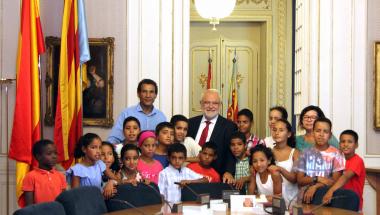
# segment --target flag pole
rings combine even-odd
[[[38,63],[39,79],[39,88],[40,102],[40,106],[39,110],[40,116],[39,118],[40,122],[40,131],[41,139],[44,139],[43,125],[42,114],[43,116],[42,112],[43,112],[42,106],[43,108],[42,102],[43,104],[42,97],[42,74],[40,66],[41,66],[40,61],[40,55],[38,55]]]
[[[81,116],[82,122],[80,126],[81,126],[82,135],[81,133],[80,136],[84,135],[83,134],[83,115],[84,111],[83,100],[83,87],[82,89],[83,83],[83,66],[81,65],[83,65],[80,61],[79,67],[80,65],[80,87],[79,85],[81,92],[81,107],[82,111],[81,112]]]
[[[211,48],[209,48],[209,55],[208,62],[211,63],[212,62],[211,55]]]
[[[211,62],[212,64],[211,53],[211,48],[209,48],[208,64],[207,80],[207,89],[213,88],[211,87],[212,85],[212,67]]]
[[[236,52],[236,47],[234,51],[234,57],[233,62],[235,65],[236,61],[236,55],[237,57]]]

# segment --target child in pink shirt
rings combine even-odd
[[[143,179],[147,179],[157,184],[158,184],[158,177],[160,172],[163,168],[160,162],[154,159],[153,156],[155,152],[157,146],[156,142],[156,138],[155,134],[151,131],[144,131],[139,135],[138,145],[141,151],[141,154],[137,164],[137,168],[138,172],[140,172]]]

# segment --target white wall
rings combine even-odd
[[[138,102],[136,91],[138,82],[143,78],[151,78],[159,84],[159,94],[155,104],[160,109],[168,116],[179,113],[188,114],[188,58],[189,24],[189,1],[185,0],[114,0],[110,1],[98,0],[85,0],[88,26],[88,34],[90,38],[115,37],[114,60],[114,91],[113,116],[115,121],[122,109]],[[0,78],[15,78],[15,71],[19,22],[20,1],[0,0]],[[6,180],[6,142],[6,134],[11,132],[15,92],[14,85],[9,88],[9,121],[5,120],[6,112],[4,107],[5,99],[2,91],[1,96],[1,115],[0,176],[0,214],[6,214],[6,198],[5,192],[7,185]],[[61,21],[63,6],[63,0],[40,0],[40,11],[42,28],[45,36],[55,36],[60,37]],[[11,203],[10,212],[12,213],[16,207],[14,192],[14,162],[10,161],[10,198]],[[110,129],[91,127],[85,127],[84,132],[94,132],[99,134],[103,139],[107,138]],[[53,127],[44,127],[44,138],[53,138]],[[44,81],[46,70],[46,56],[41,57],[41,69]],[[43,107],[45,109],[45,92],[42,93]],[[44,82],[41,89],[45,89]],[[8,122],[8,133],[6,128]]]
[[[375,166],[380,154],[380,149],[377,145],[380,133],[373,130],[373,82],[373,41],[380,38],[380,22],[375,18],[380,7],[380,2],[373,0],[368,1],[344,0],[320,0],[308,5],[308,14],[312,14],[306,24],[309,30],[306,35],[306,62],[311,62],[306,67],[305,89],[308,93],[303,94],[303,105],[316,104],[320,106],[333,123],[333,132],[337,137],[340,132],[346,129],[353,129],[359,133],[359,143],[358,154],[364,157],[368,166]]]
[[[377,14],[380,9],[380,2],[376,0],[319,0],[310,2],[309,10],[311,30],[308,35],[310,50],[309,49],[310,74],[306,81],[310,83],[310,89],[303,101],[320,105],[334,124],[334,134],[338,135],[343,129],[351,128],[359,132],[360,138],[358,153],[364,157],[366,166],[375,166],[379,161],[380,147],[378,147],[380,133],[372,129],[373,114],[373,57],[372,48],[374,40],[380,40],[380,22]],[[188,114],[188,67],[189,1],[185,0],[114,0],[110,1],[98,0],[86,0],[89,37],[115,37],[114,71],[115,75],[114,96],[114,120],[124,107],[137,103],[136,90],[138,81],[142,78],[151,78],[156,80],[159,85],[159,94],[156,104],[167,116],[178,113]],[[19,20],[20,1],[0,0],[0,78],[14,78]],[[45,36],[60,36],[61,19],[63,0],[40,0],[40,9],[42,25]],[[1,142],[6,144],[6,122],[11,129],[12,124],[14,100],[14,85],[9,88],[10,98],[9,121],[5,120],[5,109],[1,105]],[[0,175],[4,176],[5,172],[6,145],[2,144],[0,150]],[[374,191],[366,185],[365,206],[365,214],[375,210],[367,203]],[[91,127],[84,130],[98,133],[103,138],[107,137],[109,129],[95,128]],[[4,215],[4,195],[0,197],[0,213]],[[45,128],[45,137],[52,138],[52,128]],[[2,194],[5,183],[2,177],[0,181]],[[42,62],[42,72],[45,73],[44,56]],[[15,174],[11,164],[11,175]],[[2,93],[1,102],[5,99]],[[11,177],[11,184],[15,180]],[[14,201],[12,207],[16,206]]]
[[[380,131],[376,131],[373,129],[374,109],[373,102],[374,96],[374,47],[374,41],[380,41],[380,18],[379,14],[380,8],[380,1],[376,0],[368,0],[368,11],[367,18],[368,22],[367,33],[368,31],[367,40],[367,53],[366,51],[367,59],[367,69],[366,71],[367,75],[366,79],[367,103],[367,109],[366,113],[367,123],[367,143],[366,153],[370,156],[380,156],[380,149],[379,145],[380,141]]]
[[[10,131],[12,127],[13,112],[15,92],[15,84],[11,84],[8,89],[9,95],[9,107],[8,112],[6,107],[5,86],[1,87],[0,102],[0,108],[1,112],[0,121],[0,139],[1,143],[0,148],[0,214],[6,214],[7,210],[11,213],[13,213],[13,208],[17,208],[17,204],[15,200],[15,186],[14,177],[15,173],[14,168],[14,162],[10,161],[9,169],[7,169],[7,143],[10,138]],[[1,0],[0,3],[0,78],[15,78],[15,70],[17,51],[17,43],[19,24],[19,13],[20,9],[19,5],[19,1],[9,1]],[[10,178],[6,177],[8,171]],[[10,206],[8,208],[7,206],[8,201]],[[9,194],[9,199],[7,195],[7,194]]]
[[[153,0],[130,1],[120,0],[109,1],[95,0],[85,0],[86,11],[87,15],[88,34],[90,38],[115,37],[114,60],[114,86],[113,117],[115,121],[123,109],[138,102],[136,89],[139,81],[144,78],[149,78],[155,80],[159,87],[159,93],[155,105],[168,116],[178,113],[188,114],[188,52],[182,53],[188,45],[188,35],[184,33],[189,31],[188,15],[189,1],[183,1],[163,0],[159,1]],[[41,0],[41,18],[45,36],[60,36],[61,15],[63,4],[62,0]],[[84,132],[94,132],[104,139],[108,137],[110,128],[90,127],[85,127]],[[53,127],[45,127],[44,137],[53,138]],[[44,65],[45,57],[42,58],[42,65]],[[46,68],[42,67],[44,73]]]
[[[380,25],[378,12],[380,8],[380,2],[376,0],[361,1],[357,0],[319,0],[310,2],[308,8],[310,16],[307,25],[309,30],[306,35],[306,44],[307,50],[303,50],[310,64],[306,65],[308,76],[303,81],[308,83],[309,89],[304,89],[310,93],[303,94],[304,106],[311,104],[319,105],[333,122],[333,132],[337,137],[344,129],[353,129],[359,133],[359,145],[357,152],[364,160],[366,167],[377,166],[380,160],[380,149],[379,145],[380,133],[374,131],[373,126],[373,44],[374,40],[380,40]],[[374,190],[366,182],[364,200],[364,214],[374,214],[375,206],[373,202]]]

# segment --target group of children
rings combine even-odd
[[[267,147],[270,143],[255,136],[251,131],[253,124],[253,113],[247,109],[239,110],[237,123],[239,130],[232,135],[230,141],[230,150],[235,158],[235,172],[225,172],[222,176],[211,167],[212,162],[217,159],[217,143],[207,142],[201,147],[191,138],[187,137],[188,122],[186,117],[179,115],[172,116],[171,122],[163,122],[158,124],[155,131],[141,131],[139,121],[134,117],[129,117],[124,120],[123,129],[125,139],[123,143],[115,146],[107,142],[102,142],[97,134],[88,133],[81,137],[75,149],[75,157],[81,161],[66,171],[66,178],[69,185],[73,188],[80,186],[96,186],[102,190],[105,198],[110,198],[115,194],[117,185],[127,183],[134,185],[140,182],[157,184],[161,193],[167,201],[175,203],[181,200],[180,189],[187,184],[192,183],[225,182],[233,185],[236,189],[245,190],[247,194],[265,194],[270,201],[273,195],[282,196],[288,204],[300,194],[299,188],[302,188],[302,198],[304,202],[311,203],[315,192],[324,188],[323,202],[330,202],[334,192],[341,188],[351,189],[359,196],[361,209],[365,173],[363,160],[355,153],[358,143],[358,137],[355,131],[349,130],[344,131],[340,136],[340,150],[329,145],[328,141],[331,136],[332,124],[327,118],[316,118],[313,127],[313,133],[315,140],[314,146],[301,152],[295,149],[296,144],[291,125],[281,113],[282,108],[274,108],[269,112],[276,111],[280,113],[274,122],[270,120],[271,134],[271,139],[274,143],[273,147]],[[36,143],[33,148],[33,153],[40,166],[27,174],[24,181],[23,190],[25,194],[26,205],[54,199],[61,192],[66,189],[66,179],[54,169],[57,160],[56,151],[53,141],[43,140]],[[37,185],[47,178],[54,189]]]

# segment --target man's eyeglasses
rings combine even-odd
[[[214,102],[208,101],[204,101],[201,103],[205,106],[217,106],[221,103],[219,102]]]

